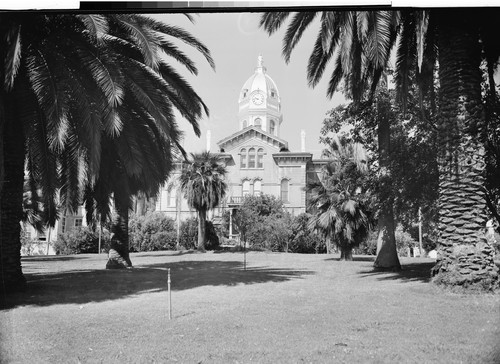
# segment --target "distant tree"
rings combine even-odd
[[[198,250],[204,252],[207,239],[206,232],[206,220],[207,212],[219,205],[226,193],[227,189],[227,184],[224,179],[227,171],[222,161],[218,156],[207,151],[199,154],[191,154],[191,160],[186,161],[181,172],[180,178],[180,185],[189,206],[197,211],[198,215]]]

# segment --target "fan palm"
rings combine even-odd
[[[322,233],[327,243],[327,251],[330,252],[330,242],[334,241],[340,249],[342,260],[352,260],[352,249],[360,244],[368,235],[371,225],[371,214],[368,209],[368,199],[364,193],[359,193],[359,186],[354,182],[359,171],[353,161],[347,161],[340,167],[333,162],[326,166],[322,180],[309,183],[305,188],[309,195],[309,208],[314,211],[310,221],[310,227],[316,229]]]
[[[218,156],[207,152],[191,155],[192,159],[185,162],[179,178],[180,185],[189,206],[197,211],[198,215],[198,250],[205,251],[206,235],[205,223],[208,211],[214,208],[221,202],[225,195],[227,190],[227,185],[224,179],[227,172],[226,168],[222,161]]]
[[[357,102],[362,101],[367,95],[366,91],[370,89],[369,99],[373,98],[376,88],[388,62],[391,50],[396,43],[399,20],[399,13],[391,11],[326,11],[319,13],[303,12],[294,14],[286,31],[283,41],[283,55],[287,63],[290,59],[291,53],[299,41],[303,33],[316,17],[320,16],[320,26],[313,50],[309,58],[307,73],[309,85],[313,87],[320,81],[330,60],[334,57],[334,68],[331,74],[326,95],[331,98],[342,83],[344,95]],[[389,193],[382,201],[379,216],[379,241],[375,266],[382,268],[401,269],[397,253],[394,231],[393,201]],[[390,120],[381,107],[378,120],[379,162],[383,180],[387,181],[390,188],[390,174],[388,169],[390,146]],[[261,17],[261,25],[270,35],[280,28],[291,13],[287,12],[268,12]]]
[[[135,121],[138,115],[145,115],[158,121],[158,132],[168,135],[169,145],[177,145],[179,135],[172,114],[172,108],[176,108],[192,125],[199,135],[197,120],[207,110],[204,104],[183,78],[158,57],[163,52],[184,64],[190,72],[197,73],[194,65],[167,37],[171,36],[197,48],[213,66],[208,50],[201,43],[183,30],[150,20],[146,17],[128,14],[112,15],[47,15],[34,13],[30,14],[1,14],[0,37],[2,54],[0,108],[3,131],[3,169],[5,183],[1,184],[1,270],[5,290],[22,288],[24,282],[20,262],[19,221],[22,217],[22,182],[25,167],[32,186],[40,187],[45,222],[53,225],[57,217],[57,198],[64,208],[74,209],[79,204],[83,185],[88,183],[93,189],[101,171],[101,147],[104,142],[119,138],[127,122]],[[134,98],[142,112],[129,111],[128,106]],[[169,101],[158,101],[161,97]],[[119,151],[126,153],[127,147]]]

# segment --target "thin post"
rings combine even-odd
[[[243,242],[244,246],[244,269],[246,272],[246,241]]]
[[[421,209],[419,206],[418,212],[419,224],[418,222],[419,232],[419,241],[420,257],[423,257],[422,237],[422,216]]]
[[[49,255],[50,242],[51,236],[51,227],[49,226],[48,225],[47,241],[47,246],[46,255]]]
[[[170,268],[168,268],[168,312],[169,320],[173,319],[172,318],[171,298],[171,279]]]
[[[102,253],[101,252],[101,244],[102,230],[102,226],[100,221],[99,223],[99,228],[98,245],[98,254]]]

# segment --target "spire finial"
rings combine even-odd
[[[263,57],[261,53],[258,57],[258,67],[262,68],[263,66]]]

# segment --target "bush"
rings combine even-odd
[[[99,239],[99,231],[94,231],[89,227],[80,227],[68,232],[59,234],[56,242],[54,242],[54,249],[57,255],[81,254],[90,253],[98,253]],[[101,238],[101,251],[109,251],[110,237],[110,233],[104,229]]]
[[[398,225],[395,231],[396,245],[399,257],[400,256],[408,256],[409,249],[411,249],[415,248],[418,244],[411,236],[408,232],[405,231],[401,225]]]
[[[180,234],[180,245],[185,249],[196,249],[197,245],[198,237],[198,219],[193,217],[186,220],[181,223]],[[220,240],[214,225],[211,221],[206,221],[206,229],[207,241],[205,247],[206,250],[215,250],[219,249],[220,245]]]
[[[354,249],[354,254],[367,255],[376,255],[377,245],[378,234],[378,230],[371,230],[368,236],[360,245],[360,246]]]
[[[175,223],[173,219],[160,212],[149,212],[142,216],[132,216],[129,222],[129,229],[130,251],[147,251],[170,250],[176,249],[177,237]]]
[[[324,240],[321,236],[310,229],[308,225],[311,214],[303,213],[293,219],[291,228],[292,232],[288,248],[288,252],[307,254],[311,254],[326,253],[326,246]]]

